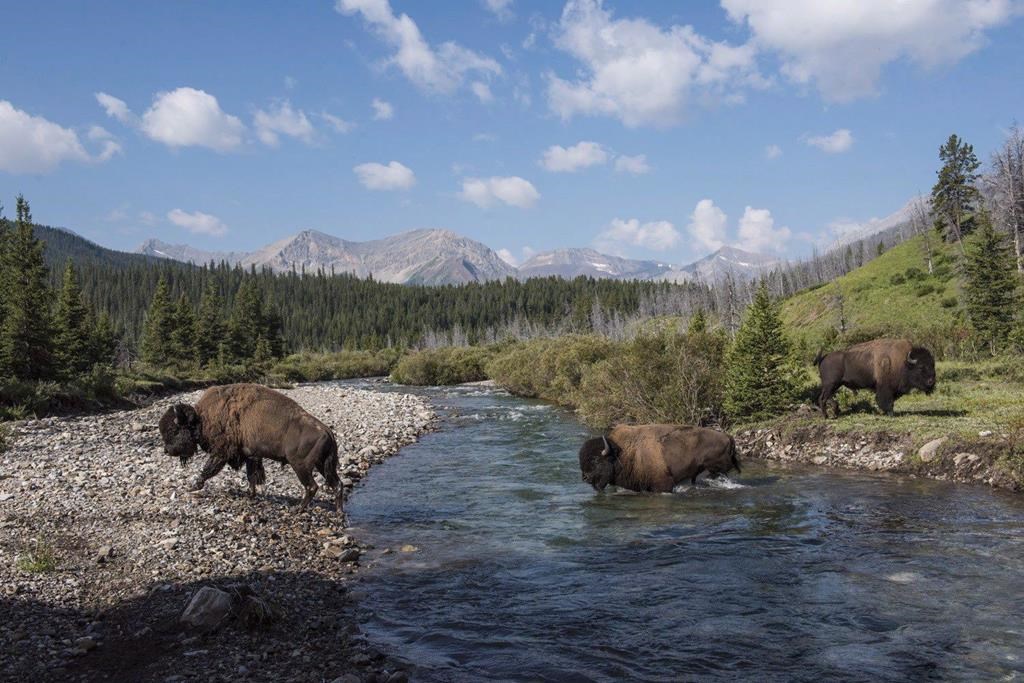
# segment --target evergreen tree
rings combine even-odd
[[[223,302],[218,294],[216,285],[211,279],[207,284],[200,301],[195,340],[196,358],[205,367],[218,360],[220,346],[224,340],[225,329],[222,317]]]
[[[92,326],[93,332],[91,343],[91,363],[108,366],[112,364],[117,347],[118,341],[110,315],[104,311]]]
[[[697,310],[695,314],[691,318],[688,328],[688,334],[703,334],[707,332],[708,323],[706,315],[702,308]]]
[[[785,335],[777,306],[771,300],[766,283],[762,280],[743,322],[737,333],[728,357],[724,406],[731,419],[744,418],[760,419],[782,413],[794,398],[795,392],[791,346]]]
[[[986,216],[982,216],[977,234],[968,247],[963,267],[965,277],[964,292],[966,309],[973,326],[981,338],[993,352],[1006,343],[1013,326],[1014,315],[1018,310],[1017,286],[1014,257],[1004,235],[996,231]]]
[[[172,336],[174,321],[174,314],[172,310],[169,295],[169,288],[165,278],[161,276],[157,284],[152,301],[146,316],[140,345],[141,357],[143,362],[156,366],[166,366],[173,356]]]
[[[936,215],[937,228],[940,224],[949,241],[957,240],[963,252],[963,237],[969,233],[973,226],[972,216],[981,195],[974,184],[978,177],[977,171],[980,165],[972,147],[954,134],[940,147],[939,156],[943,164],[937,173],[938,177],[931,194],[933,211]]]
[[[9,235],[3,255],[3,268],[6,290],[3,305],[5,309],[2,329],[0,333],[0,370],[19,380],[44,380],[53,378],[52,327],[50,305],[52,293],[47,284],[48,272],[44,260],[44,244],[35,237],[29,205],[22,195],[18,195],[16,203],[16,223],[14,231]]]
[[[179,298],[173,314],[173,330],[171,336],[171,355],[177,362],[193,362],[196,358],[196,317],[191,304],[183,293]]]
[[[265,324],[263,313],[262,298],[255,279],[247,278],[242,283],[235,297],[228,329],[229,353],[235,361],[250,359],[254,356],[258,340],[265,335]]]
[[[10,230],[8,221],[3,215],[3,204],[0,202],[0,330],[3,329],[6,312],[6,303],[8,299],[7,293],[8,289],[7,284],[6,260],[4,254],[8,244]],[[0,375],[3,375],[3,367],[0,363]]]
[[[60,374],[66,378],[72,378],[89,371],[93,363],[92,345],[93,335],[91,316],[83,301],[82,293],[72,261],[69,259],[64,270],[62,286],[59,294],[54,322],[56,335],[55,357]]]

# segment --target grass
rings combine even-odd
[[[957,354],[967,331],[964,315],[959,305],[955,247],[932,237],[934,273],[928,274],[923,237],[916,237],[892,249],[869,263],[826,285],[799,293],[784,301],[781,308],[782,318],[794,341],[812,354],[841,327],[838,295],[842,294],[846,330],[856,330],[856,339],[837,340],[850,342],[883,336],[907,337],[932,348],[939,358]]]
[[[57,560],[55,552],[51,546],[41,543],[37,543],[32,549],[24,551],[20,553],[16,563],[17,568],[22,572],[31,573],[47,573],[55,570],[57,566]]]

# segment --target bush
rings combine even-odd
[[[948,297],[944,297],[940,303],[943,308],[955,308],[959,304],[957,297],[953,296]]]
[[[605,428],[617,423],[663,423],[706,424],[719,421],[722,413],[722,378],[726,342],[723,335],[715,333],[674,334],[666,332],[655,336],[643,336],[620,346],[613,355],[595,364],[583,372],[578,398],[579,414],[584,421],[595,428]]]
[[[922,297],[937,291],[936,287],[931,283],[924,283],[915,288],[915,293],[917,297]]]
[[[391,377],[396,383],[421,386],[445,386],[488,379],[484,369],[487,362],[492,358],[494,351],[486,347],[444,347],[436,349],[421,351],[407,355],[400,360],[392,372]]]
[[[310,353],[294,354],[279,361],[269,369],[269,373],[290,382],[310,382],[380,376],[386,376],[393,370],[401,354],[398,349],[385,349],[378,351],[347,351],[319,354]]]
[[[897,273],[891,276],[890,280],[890,284],[896,286],[904,284],[906,281],[905,275]]]
[[[905,270],[904,275],[907,281],[911,281],[924,279],[927,275],[920,268],[914,267],[910,267]]]
[[[513,394],[551,401],[565,406],[576,407],[580,401],[579,392],[585,373],[597,363],[619,352],[623,345],[592,335],[570,335],[556,339],[538,339],[519,343],[499,353],[486,367],[487,375]]]

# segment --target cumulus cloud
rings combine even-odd
[[[219,151],[228,151],[241,147],[247,127],[236,117],[225,113],[214,96],[203,91],[189,87],[183,87],[172,91],[157,93],[152,105],[141,117],[141,130],[147,137],[173,148],[193,146],[207,147]]]
[[[739,223],[739,246],[744,249],[755,252],[763,252],[767,251],[778,252],[783,248],[785,243],[791,236],[791,230],[787,227],[774,228],[774,220],[769,209],[757,209],[747,206]]]
[[[511,9],[514,0],[483,0],[484,7],[491,12],[502,21],[508,21],[515,17]]]
[[[766,158],[770,160],[776,159],[782,156],[783,152],[781,147],[776,144],[771,144],[766,146],[764,152]]]
[[[227,233],[228,227],[220,219],[215,216],[198,211],[191,213],[176,208],[167,213],[167,217],[170,222],[192,233],[213,236],[222,236]]]
[[[480,102],[484,104],[489,104],[494,101],[494,97],[489,86],[485,83],[478,81],[471,83],[471,90]]]
[[[540,163],[546,170],[554,172],[573,172],[585,168],[606,163],[608,154],[601,144],[589,141],[582,141],[573,146],[566,148],[556,145],[551,146],[544,152]]]
[[[67,128],[39,116],[34,116],[13,106],[9,101],[0,100],[0,171],[16,174],[38,174],[50,172],[66,160],[85,163],[106,161],[121,152],[121,146],[107,131],[96,125],[88,131],[88,140],[99,143],[100,151],[95,155],[90,155],[73,129]]]
[[[621,252],[623,246],[636,246],[653,250],[665,250],[673,248],[679,244],[681,236],[670,221],[655,221],[641,224],[638,219],[632,219],[626,220],[614,218],[606,230],[599,234],[595,241],[595,245],[603,251]]]
[[[355,128],[355,123],[348,121],[325,111],[320,113],[320,117],[330,125],[332,129],[341,134],[346,134]]]
[[[723,210],[716,206],[711,199],[702,199],[697,204],[691,216],[687,230],[697,243],[710,250],[716,250],[724,245],[726,237],[727,217]]]
[[[651,168],[648,163],[645,155],[641,155],[631,156],[621,155],[616,158],[615,163],[615,170],[619,172],[624,172],[636,175],[641,175],[650,172]]]
[[[415,185],[416,179],[412,170],[397,161],[392,161],[386,165],[374,162],[357,165],[353,169],[362,184],[370,190],[403,190],[408,189]]]
[[[564,8],[555,38],[555,45],[581,62],[582,77],[568,81],[552,73],[548,75],[548,99],[550,108],[564,120],[579,115],[604,115],[618,118],[627,126],[672,124],[679,120],[688,104],[695,96],[708,101],[734,102],[741,99],[740,93],[747,87],[764,87],[768,82],[757,72],[755,47],[751,45],[735,46],[705,39],[690,26],[675,25],[665,28],[643,19],[615,19],[599,0],[569,0]]]
[[[374,111],[373,118],[375,120],[389,120],[393,118],[394,114],[394,109],[392,105],[386,101],[376,98],[371,101],[371,105]]]
[[[828,2],[817,0],[720,0],[732,21],[747,24],[758,47],[777,53],[781,57],[783,74],[793,83],[813,85],[829,101],[848,101],[874,93],[883,66],[904,58],[925,67],[955,63],[985,44],[985,31],[1005,23],[1022,11],[1022,4],[1009,0],[835,0]]]
[[[282,100],[273,104],[266,110],[260,109],[255,112],[253,123],[257,136],[265,145],[276,147],[279,143],[280,134],[302,140],[307,144],[312,144],[315,131],[304,111],[293,109],[288,100]]]
[[[415,22],[407,14],[395,15],[388,0],[337,0],[335,8],[339,13],[350,16],[358,13],[383,41],[395,49],[395,53],[388,59],[388,63],[396,66],[416,86],[426,91],[446,94],[455,91],[463,82],[467,74],[480,74],[486,77],[500,74],[502,70],[499,64],[492,59],[478,54],[453,42],[445,42],[435,47],[426,41]]]
[[[94,94],[97,101],[104,109],[107,115],[127,125],[136,125],[138,121],[137,117],[131,112],[124,101],[101,91]]]
[[[518,176],[509,177],[465,178],[462,182],[462,189],[458,196],[465,201],[473,203],[482,208],[489,208],[499,202],[520,208],[530,208],[539,200],[540,194],[530,182]]]
[[[853,136],[850,130],[846,129],[839,129],[830,135],[810,136],[805,138],[806,144],[817,148],[825,152],[834,154],[846,152],[852,147],[854,140]]]

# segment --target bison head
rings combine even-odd
[[[165,453],[173,457],[178,457],[184,465],[197,452],[199,437],[199,417],[194,408],[186,404],[175,404],[165,412],[159,423],[159,430],[164,443]]]
[[[583,481],[589,484],[597,491],[602,491],[614,478],[615,465],[619,455],[620,448],[603,436],[587,440],[581,447],[579,451],[579,460]]]
[[[906,364],[907,370],[907,380],[910,387],[918,389],[930,394],[934,391],[936,382],[936,375],[934,358],[930,351],[922,347],[913,347],[907,358]]]

